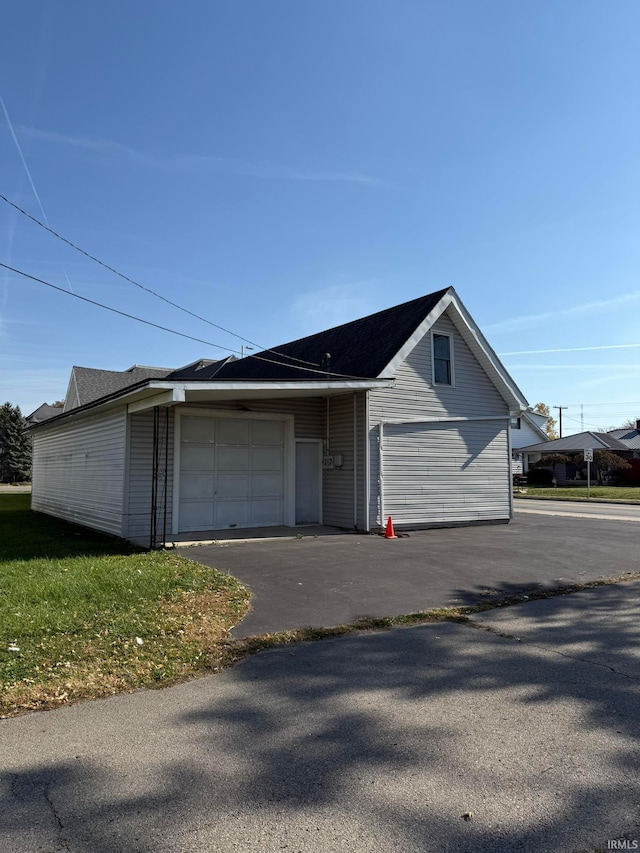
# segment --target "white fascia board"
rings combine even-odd
[[[129,403],[127,407],[128,414],[131,414],[159,406],[170,406],[179,403],[185,402],[185,392],[179,389],[174,388],[162,392],[153,396]]]
[[[416,346],[423,338],[443,313],[452,301],[452,297],[453,287],[449,290],[425,318],[401,348],[381,372],[378,377],[391,377]]]
[[[320,392],[327,390],[362,390],[392,387],[393,379],[377,379],[370,380],[286,381],[232,381],[211,382],[199,381],[169,382],[155,381],[150,383],[147,387],[154,390],[175,389],[183,391],[187,393],[191,391],[222,391],[226,392],[249,391],[279,391],[288,392],[316,390]]]

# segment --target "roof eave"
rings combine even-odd
[[[323,380],[284,380],[275,382],[270,380],[220,381],[193,380],[169,382],[161,380],[148,380],[95,401],[29,427],[29,432],[44,427],[55,427],[62,422],[91,415],[126,405],[129,411],[140,411],[158,406],[170,406],[181,403],[212,401],[225,399],[272,398],[291,398],[307,396],[322,396],[392,387],[394,380],[382,379],[352,380]]]

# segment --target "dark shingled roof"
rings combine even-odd
[[[77,404],[84,405],[147,379],[162,379],[172,372],[170,368],[133,367],[125,371],[113,371],[74,366],[73,370],[75,375],[79,399]]]
[[[29,424],[35,424],[56,416],[62,413],[63,409],[59,407],[52,406],[48,404],[44,403],[33,412],[25,418],[26,422]]]
[[[239,360],[228,360],[203,366],[195,370],[193,365],[173,371],[166,378],[172,380],[262,380],[266,381],[289,380],[305,380],[347,377],[354,378],[376,378],[447,292],[448,288],[324,331]],[[329,366],[326,360],[327,352],[330,356]]]
[[[631,449],[628,445],[617,439],[608,433],[588,431],[541,443],[519,448],[517,452],[540,452],[546,454],[566,452],[574,452],[590,448],[597,450],[627,451]]]

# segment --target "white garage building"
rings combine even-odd
[[[380,529],[390,514],[398,528],[509,521],[512,514],[509,424],[528,404],[454,292],[448,288],[341,326],[242,359],[202,360],[180,369],[132,367],[122,372],[73,367],[64,411],[57,416],[32,427],[34,446],[32,508],[153,547],[190,533],[194,539],[222,529],[321,523],[365,531]]]

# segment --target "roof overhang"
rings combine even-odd
[[[158,406],[168,407],[180,404],[197,404],[228,400],[238,401],[242,400],[295,399],[310,397],[323,397],[393,387],[393,379],[377,379],[361,380],[237,381],[182,381],[150,380],[134,388],[127,389],[29,427],[29,431],[40,429],[44,427],[54,428],[67,421],[125,407],[127,412],[132,413],[148,410]]]
[[[447,309],[451,309],[449,315],[461,336],[482,366],[498,391],[508,405],[511,412],[517,414],[527,409],[529,405],[526,399],[458,297],[454,288],[450,287],[432,310],[381,373],[379,377],[391,377],[415,347],[424,337]]]

